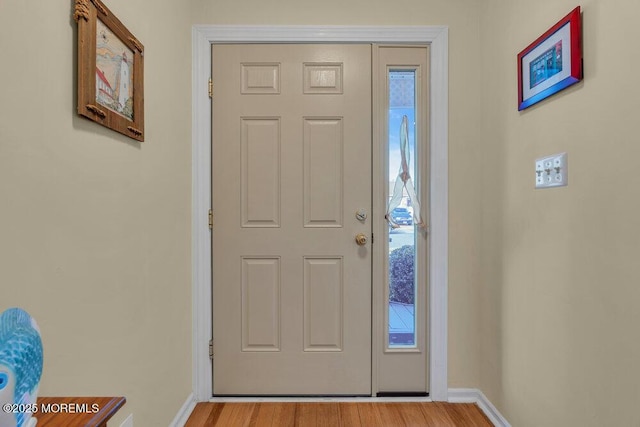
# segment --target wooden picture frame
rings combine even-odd
[[[581,34],[581,13],[580,6],[578,6],[521,52],[517,55],[518,77],[518,110],[522,110],[578,82],[583,80]]]
[[[78,100],[77,111],[80,115],[138,141],[144,141],[144,110],[143,69],[144,47],[106,6],[99,0],[76,0],[74,18],[78,24]]]

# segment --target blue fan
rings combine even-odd
[[[0,427],[33,427],[36,423],[36,419],[32,417],[32,413],[24,409],[36,404],[38,388],[43,366],[43,352],[39,329],[34,319],[26,312],[19,308],[9,308],[0,315],[0,406]]]

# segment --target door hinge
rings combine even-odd
[[[209,355],[210,359],[213,359],[214,353],[213,340],[212,338],[209,342]]]
[[[212,78],[209,78],[208,83],[208,94],[211,99],[213,96],[213,83]]]
[[[213,228],[213,213],[211,209],[209,209],[208,214],[208,221],[209,229],[212,230]]]
[[[374,233],[372,233],[371,238],[371,244],[374,244]]]

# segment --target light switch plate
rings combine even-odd
[[[567,153],[561,153],[550,156],[536,159],[535,164],[535,188],[547,188],[565,186],[568,184],[568,168]]]

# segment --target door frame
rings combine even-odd
[[[212,335],[212,287],[211,239],[208,214],[211,204],[211,102],[207,91],[211,70],[211,44],[216,43],[392,43],[425,43],[430,45],[430,89],[429,93],[430,111],[430,156],[429,175],[430,189],[429,290],[428,325],[429,395],[433,401],[446,401],[448,397],[447,367],[448,271],[448,26],[249,26],[227,25],[193,25],[192,30],[192,383],[194,399],[207,402],[212,396],[212,364],[209,358],[209,341]]]

